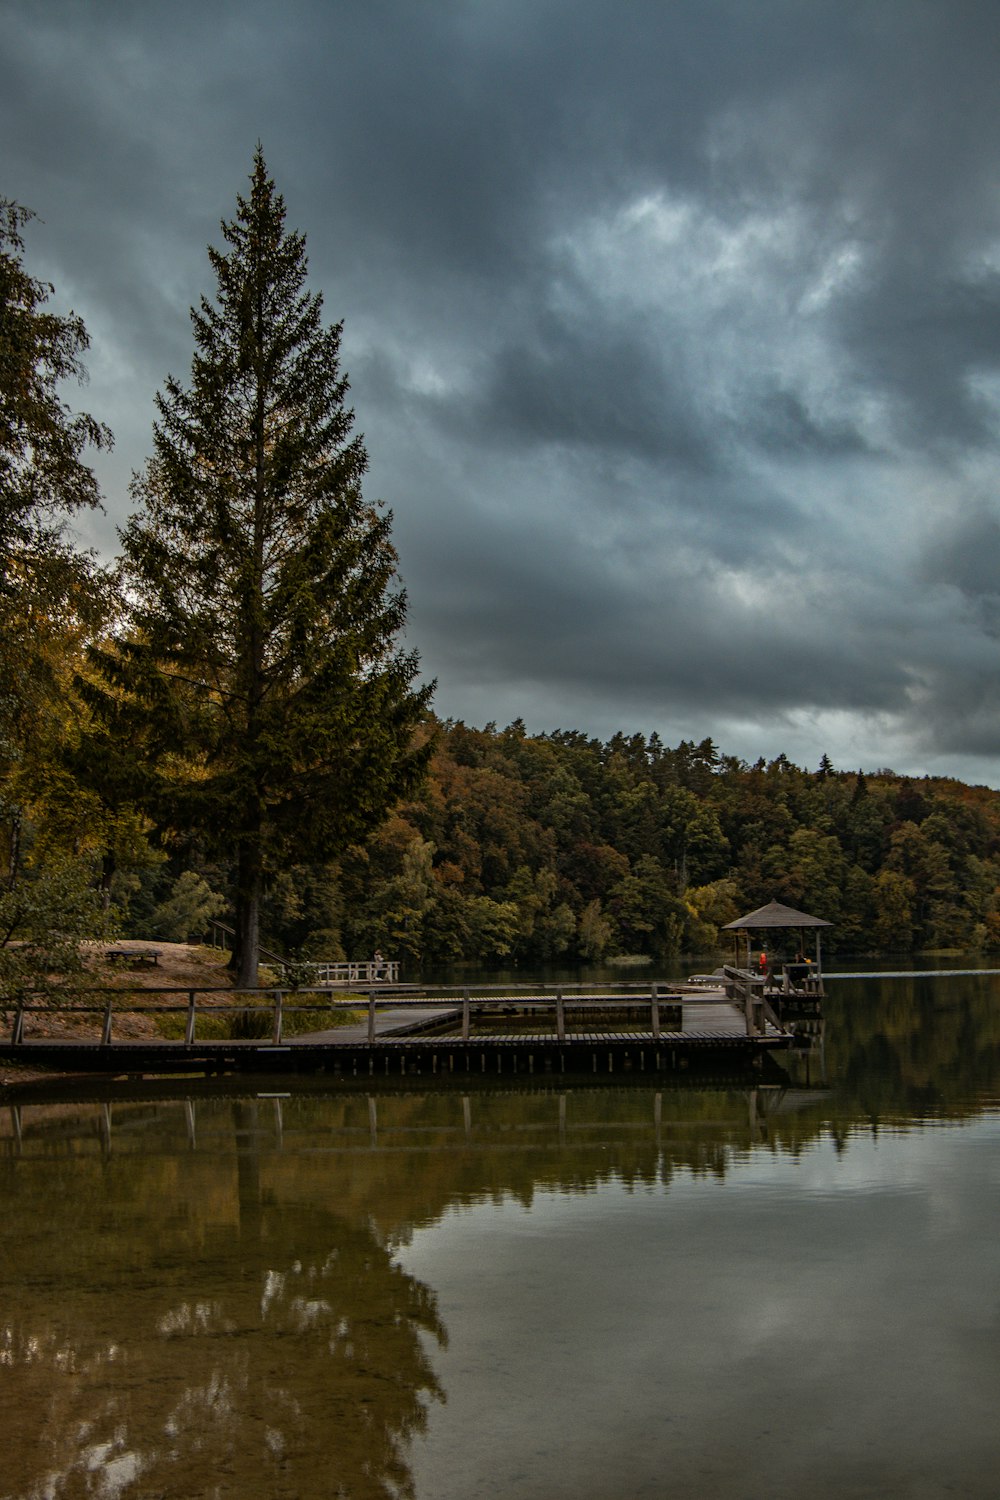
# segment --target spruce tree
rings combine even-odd
[[[191,313],[196,348],[188,386],[169,376],[158,398],[153,454],[132,488],[141,507],[122,532],[124,578],[133,600],[131,623],[111,673],[144,702],[160,746],[160,804],[179,833],[202,828],[235,863],[236,984],[256,984],[260,899],[269,873],[292,862],[329,859],[366,834],[419,776],[425,756],[413,739],[431,689],[413,689],[418,659],[398,644],[406,613],[391,536],[392,514],[362,497],[367,454],[346,401],[348,382],[340,367],[341,324],[323,326],[321,295],[308,291],[304,235],[285,229],[285,208],[257,147],[248,197],[239,196],[236,219],[221,224],[226,249],[208,249],[217,286]]]

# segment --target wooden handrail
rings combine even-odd
[[[369,984],[375,982],[398,984],[400,967],[399,960],[378,960],[374,959],[357,961],[309,961],[317,984]],[[213,945],[227,952],[235,938],[235,929],[228,924],[211,918],[210,931]],[[284,970],[296,962],[263,947],[259,947],[259,956],[268,964]],[[224,941],[217,941],[220,934]]]
[[[326,1010],[358,1011],[363,1003],[360,997],[337,997],[328,989],[302,992],[322,998],[322,1004],[289,1003],[289,994],[282,986],[238,990],[226,987],[157,986],[131,990],[92,987],[90,993],[101,997],[101,1003],[90,1004],[19,1001],[15,1009],[9,1045],[24,1046],[25,1018],[35,1015],[101,1016],[100,1045],[111,1044],[117,1015],[183,1015],[185,1019],[183,1046],[195,1045],[197,1015],[225,1015],[249,1011],[271,1016],[273,1045],[281,1046],[286,1016]],[[513,1005],[525,1012],[553,1013],[556,1039],[563,1043],[567,1036],[567,1010],[585,1014],[597,1010],[638,1010],[648,1003],[650,1033],[655,1041],[661,1037],[660,1004],[682,1005],[686,998],[699,1005],[733,1003],[725,994],[698,993],[696,997],[677,991],[661,992],[658,983],[645,993],[566,993],[562,987],[553,994],[512,994],[508,991],[473,995],[467,988],[461,992],[460,1020],[462,1040],[470,1040],[472,1016]],[[378,1009],[404,1009],[417,1002],[424,1008],[435,1001],[433,993],[404,999],[371,989],[367,997],[367,1041],[373,1046],[377,1038],[376,1018]],[[764,1034],[764,1014],[757,1025],[753,1011],[748,1012],[748,1036]],[[779,1031],[783,1028],[769,1005],[753,995],[753,1007],[766,1006],[766,1016]],[[228,996],[199,1006],[198,996]],[[446,994],[438,993],[443,1006],[449,1005]]]

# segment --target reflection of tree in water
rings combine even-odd
[[[0,1353],[8,1430],[28,1439],[7,1444],[0,1494],[21,1500],[79,1496],[230,1495],[383,1497],[412,1495],[407,1444],[425,1428],[428,1402],[442,1397],[425,1344],[446,1339],[429,1289],[403,1271],[371,1223],[312,1206],[295,1210],[259,1199],[254,1147],[249,1141],[242,1148],[234,1215],[223,1232],[211,1225],[194,1256],[177,1231],[190,1205],[171,1197],[161,1180],[159,1216],[141,1184],[137,1199],[151,1212],[140,1227],[127,1200],[130,1182],[91,1219],[75,1194],[49,1203],[49,1247],[76,1245],[86,1270],[76,1285],[72,1251],[59,1255],[60,1265],[25,1269]],[[118,1242],[106,1215],[114,1215],[125,1236]],[[106,1258],[112,1243],[119,1244],[116,1260]],[[232,1157],[216,1164],[232,1173]]]

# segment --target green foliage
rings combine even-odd
[[[81,357],[90,343],[83,322],[76,315],[60,316],[46,309],[54,287],[31,276],[23,266],[23,228],[35,215],[9,200],[0,200],[0,379],[3,397],[0,406],[0,541],[5,553],[13,544],[36,540],[66,512],[99,504],[96,480],[80,457],[86,446],[104,447],[111,443],[110,431],[87,414],[73,414],[60,396],[64,381],[86,377]]]
[[[28,871],[15,887],[0,893],[0,997],[5,1005],[32,996],[63,1000],[77,992],[86,977],[84,943],[107,941],[115,937],[115,920],[104,911],[87,861],[56,860]]]
[[[211,919],[220,915],[226,908],[226,900],[211,889],[205,880],[193,870],[185,871],[174,881],[170,896],[156,907],[151,918],[150,931],[166,940],[187,943],[192,936],[199,937],[206,933]]]
[[[1000,947],[1000,794],[943,780],[913,783],[890,773],[839,773],[827,762],[810,774],[783,757],[751,765],[718,754],[711,742],[668,749],[654,737],[616,735],[607,745],[570,731],[530,737],[522,725],[476,730],[458,722],[440,726],[428,781],[419,799],[403,804],[380,832],[337,864],[342,946],[355,955],[379,949],[416,965],[459,960],[502,963],[595,962],[638,951],[659,958],[718,951],[722,926],[774,897],[836,923],[825,943],[844,950],[893,952],[938,945]]]
[[[68,515],[100,503],[96,479],[82,458],[87,446],[108,447],[111,433],[88,415],[73,413],[61,397],[65,381],[84,379],[82,356],[89,343],[82,321],[74,315],[60,316],[46,306],[54,288],[30,275],[23,265],[23,230],[33,215],[10,201],[0,199],[0,856],[6,885],[17,883],[28,836],[46,819],[45,776],[51,777],[63,741],[72,731],[72,667],[86,634],[101,622],[109,605],[109,585],[89,556],[78,553],[63,534]]]

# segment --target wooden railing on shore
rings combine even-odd
[[[375,983],[398,984],[400,965],[398,960],[373,959],[357,961],[316,961],[308,964],[314,983],[325,985],[367,985]],[[234,928],[213,918],[210,924],[211,945],[223,951],[231,951],[235,935]],[[260,959],[273,968],[283,971],[293,962],[262,946],[259,950]]]
[[[397,960],[372,960],[365,961],[315,962],[312,966],[316,982],[325,985],[368,985],[372,983],[398,984],[400,966]]]

